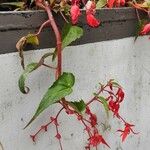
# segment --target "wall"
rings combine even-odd
[[[124,88],[126,95],[124,103],[121,109],[121,114],[130,122],[136,125],[135,130],[141,133],[135,136],[130,136],[122,145],[119,135],[116,131],[117,129],[122,127],[117,120],[106,119],[104,112],[99,110],[100,106],[95,106],[93,110],[99,114],[101,122],[105,123],[105,125],[111,127],[111,132],[104,130],[102,132],[106,140],[110,145],[112,150],[149,150],[150,134],[150,119],[149,115],[150,111],[150,103],[149,99],[150,95],[150,50],[150,45],[148,37],[141,37],[134,44],[134,38],[128,38],[90,44],[69,47],[65,49],[63,55],[64,71],[68,71],[74,73],[76,77],[76,83],[74,88],[74,92],[69,98],[74,100],[81,99],[89,99],[92,95],[92,94],[96,89],[98,82],[105,82],[111,78],[116,79]],[[0,140],[5,150],[58,150],[59,146],[57,140],[54,138],[55,134],[55,127],[50,127],[48,133],[42,134],[38,137],[37,143],[34,145],[29,137],[29,135],[35,132],[41,125],[49,120],[49,117],[55,114],[57,106],[53,106],[46,111],[29,127],[25,131],[23,128],[32,116],[46,90],[53,81],[53,73],[47,69],[41,68],[33,73],[28,79],[27,84],[30,88],[31,92],[27,95],[21,94],[18,89],[17,82],[22,70],[20,66],[20,61],[17,53],[12,53],[8,54],[0,55]],[[83,150],[85,144],[85,136],[83,132],[83,128],[77,123],[73,117],[70,120],[65,114],[60,117],[60,126],[63,137],[64,150]],[[34,51],[25,52],[26,63],[34,61],[38,61],[41,55],[49,50],[38,50]],[[99,149],[104,150],[109,148],[101,146]]]

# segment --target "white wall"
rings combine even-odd
[[[149,150],[150,136],[150,92],[150,42],[148,37],[140,37],[135,44],[133,38],[127,38],[118,40],[95,43],[78,46],[67,47],[63,55],[64,71],[74,72],[76,78],[76,82],[73,93],[70,98],[74,100],[79,99],[89,99],[94,91],[95,91],[99,81],[101,82],[105,82],[111,78],[117,79],[124,88],[126,95],[126,99],[121,109],[121,114],[130,122],[136,125],[135,130],[141,133],[136,136],[130,136],[125,143],[121,144],[121,140],[118,133],[115,132],[121,126],[117,120],[107,120],[105,115],[99,111],[100,107],[95,106],[94,111],[99,113],[100,121],[111,127],[111,132],[107,131],[108,130],[102,132],[107,141],[111,147],[112,150]],[[42,68],[32,74],[26,84],[32,89],[28,95],[21,94],[18,89],[17,83],[19,76],[22,71],[19,58],[17,53],[12,53],[10,54],[0,55],[0,142],[3,144],[4,150],[58,150],[59,148],[58,141],[54,138],[55,134],[55,127],[50,127],[48,133],[42,134],[39,137],[36,144],[33,144],[29,136],[29,135],[33,133],[44,123],[48,121],[49,117],[56,113],[56,106],[53,106],[46,111],[29,127],[25,130],[22,129],[32,116],[48,86],[53,82],[53,73],[48,70],[49,69]],[[73,116],[70,120],[65,114],[60,117],[60,127],[63,139],[64,150],[84,150],[85,141],[85,137],[83,130]],[[38,50],[25,53],[26,62],[38,61],[41,55],[49,50]],[[100,146],[100,150],[109,149],[105,147]]]

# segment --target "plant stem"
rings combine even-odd
[[[45,9],[48,15],[49,20],[53,30],[55,34],[56,40],[57,47],[56,45],[57,51],[57,78],[61,75],[62,65],[62,44],[60,31],[59,31],[53,16],[50,6],[46,1],[45,3]]]

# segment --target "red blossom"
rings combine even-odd
[[[90,25],[92,27],[96,27],[100,25],[100,21],[95,18],[93,14],[87,14],[86,18],[87,20],[88,25]]]
[[[70,12],[71,14],[71,18],[72,24],[76,24],[78,21],[78,19],[81,13],[80,14],[80,10],[79,7],[76,3],[72,5],[71,8]]]
[[[108,0],[108,2],[107,3],[109,8],[112,8],[115,2],[115,0]]]
[[[30,135],[31,138],[34,143],[35,141],[36,136],[34,135]]]
[[[125,127],[124,130],[118,130],[118,132],[121,132],[122,140],[122,142],[124,142],[128,135],[132,132],[133,134],[137,134],[139,133],[135,133],[132,128],[133,127],[135,126],[127,123],[125,123]]]
[[[119,112],[118,114],[120,106],[119,103],[116,102],[112,100],[109,102],[109,109],[113,112],[115,116],[119,116]]]
[[[87,113],[89,116],[91,113],[90,109],[87,105],[85,113]]]
[[[41,129],[42,129],[46,132],[48,128],[47,125],[43,125],[42,127],[41,125]]]
[[[85,8],[86,6],[86,17],[88,25],[92,27],[98,27],[100,25],[100,21],[96,19],[94,15],[95,13],[96,5],[94,1],[91,1],[89,0],[86,4]]]
[[[91,122],[91,126],[94,127],[96,124],[97,126],[97,116],[95,114],[91,114],[90,118],[89,118]]]
[[[102,143],[103,144],[104,144],[110,148],[109,146],[100,134],[97,133],[93,135],[89,140],[89,144],[93,146],[94,147],[95,147]]]
[[[143,35],[145,35],[149,33],[150,31],[150,23],[149,23],[145,25],[142,30],[140,34]]]
[[[111,8],[115,6],[116,7],[124,6],[125,4],[125,0],[108,0],[107,4],[109,8]]]
[[[120,87],[117,92],[116,96],[118,96],[117,102],[121,103],[123,101],[124,97],[124,93],[122,89]]]
[[[61,136],[58,132],[57,135],[55,136],[59,141],[61,138]]]

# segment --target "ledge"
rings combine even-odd
[[[84,31],[84,36],[79,40],[73,43],[72,45],[77,45],[81,44],[97,42],[109,40],[117,39],[134,36],[136,31],[137,19],[136,13],[135,9],[131,8],[119,8],[109,9],[105,8],[107,9],[102,9],[97,11],[96,15],[101,21],[101,26],[97,28],[93,28],[89,27],[86,23],[86,19],[84,13],[85,13],[83,10],[83,14],[79,22],[79,26],[83,27]],[[23,36],[28,34],[30,31],[30,33],[34,33],[41,24],[41,23],[47,19],[47,14],[43,11],[23,11],[19,12],[0,12],[0,44],[1,46],[0,50],[0,54],[15,52],[17,51],[15,47],[16,42]],[[36,48],[50,48],[55,47],[55,44],[54,35],[50,29],[44,29],[40,37],[40,46]],[[57,15],[56,19],[58,24],[61,29],[63,27],[64,21],[60,15]],[[28,50],[34,48],[30,46],[26,49]]]

